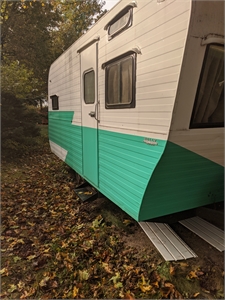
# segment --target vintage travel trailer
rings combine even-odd
[[[49,137],[51,150],[95,188],[135,219],[141,221],[222,201],[224,196],[224,1],[163,0],[139,0],[133,1],[121,0],[52,64],[49,74]]]

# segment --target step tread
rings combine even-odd
[[[168,224],[163,223],[143,222],[139,222],[139,224],[157,249],[161,254],[166,261],[173,261],[186,259],[194,257],[198,257],[191,248],[172,230]]]
[[[197,235],[204,240],[221,252],[225,250],[224,243],[224,231],[220,229],[208,222],[199,217],[195,217],[191,218],[179,221],[180,225],[181,224]]]

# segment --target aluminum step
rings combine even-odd
[[[86,182],[84,182],[84,183],[74,189],[74,190],[76,194],[82,202],[89,200],[89,201],[94,200],[98,198],[98,191],[93,187]]]
[[[224,243],[224,231],[220,229],[206,221],[199,217],[194,217],[187,219],[178,222],[181,224],[197,235],[204,240],[221,252],[225,250]]]
[[[154,245],[161,254],[166,261],[173,261],[186,259],[194,257],[198,257],[197,256],[186,244],[167,224],[163,223],[141,222],[139,222],[139,224]]]

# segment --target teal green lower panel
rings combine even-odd
[[[99,190],[103,194],[136,220],[141,221],[209,204],[223,200],[224,194],[224,168],[188,150],[170,142],[159,140],[153,145],[146,143],[144,137],[88,128],[72,125],[73,112],[55,112],[49,112],[49,139],[63,148],[68,151],[65,162]]]
[[[72,168],[82,176],[83,165],[82,164],[82,127],[74,125],[72,123],[74,112],[68,111],[69,112],[63,111],[64,112],[56,111],[50,111],[48,116],[49,128],[49,139],[63,148],[68,151],[65,162]]]
[[[98,132],[95,128],[82,127],[83,137],[83,176],[91,183],[95,186],[98,187]]]
[[[138,219],[141,221],[157,217],[206,205],[224,200],[224,168],[221,166],[207,159],[184,148],[170,142],[168,142],[165,151],[150,180],[142,202]]]
[[[99,130],[99,188],[102,193],[116,204],[127,213],[135,219],[138,220],[139,212],[143,197],[150,178],[156,166],[160,159],[166,145],[166,141],[161,140],[157,140],[157,145],[152,145],[144,143],[144,137],[118,133],[109,131]]]

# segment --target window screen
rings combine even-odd
[[[132,25],[133,11],[133,9],[129,7],[125,9],[114,18],[108,25],[108,33],[109,39],[111,39],[118,34],[124,30],[128,28]]]
[[[131,13],[131,10],[130,10],[127,12],[112,24],[109,26],[109,30],[108,31],[109,35],[112,35],[125,28],[129,26]]]
[[[95,74],[93,70],[92,71],[86,72],[84,75],[84,100],[86,104],[93,104],[95,101]]]
[[[190,128],[222,127],[224,126],[224,45],[214,45],[212,44],[208,46],[205,57],[201,74],[197,93],[191,120]]]
[[[118,60],[106,66],[106,108],[124,108],[135,107],[135,55],[133,54]]]
[[[52,101],[52,110],[58,110],[59,108],[58,96],[57,95],[54,95],[50,96],[50,97]]]

